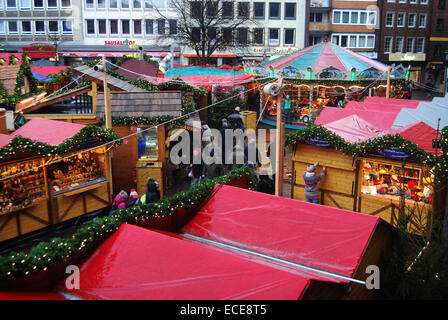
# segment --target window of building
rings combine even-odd
[[[62,30],[63,34],[72,34],[72,21],[68,20],[64,20],[66,21],[62,21]]]
[[[4,5],[3,1],[0,1],[0,10],[4,10]],[[4,27],[4,22],[2,22],[2,23]]]
[[[130,5],[129,0],[121,0],[121,8],[124,9],[129,9],[130,7]]]
[[[47,9],[50,10],[54,10],[58,9],[58,0],[47,0]]]
[[[41,21],[37,20],[39,21],[35,21],[35,34],[44,34],[45,32],[45,25],[44,21]]]
[[[439,0],[438,5],[438,9],[443,10],[445,9],[446,5],[446,0]]]
[[[54,21],[49,21],[48,24],[48,32],[52,34],[57,34],[59,33],[58,22],[59,21]]]
[[[223,28],[222,33],[223,31],[223,38],[226,43],[232,43],[233,41],[233,33],[231,28]]]
[[[18,34],[18,25],[17,21],[13,21],[12,20],[8,21],[8,33],[11,34]]]
[[[398,3],[404,4],[407,3],[407,0],[398,0]]]
[[[375,46],[375,35],[355,34],[332,34],[332,42],[342,47],[373,49]]]
[[[397,37],[396,40],[395,48],[395,52],[400,53],[404,52],[403,51],[403,49],[404,37]]]
[[[414,28],[416,25],[417,14],[415,13],[409,13],[408,16],[408,27],[410,27]]]
[[[7,10],[17,10],[17,5],[16,0],[7,0],[6,2]],[[8,31],[9,33],[9,30]]]
[[[208,39],[216,39],[217,35],[217,29],[216,27],[212,27],[207,29],[207,33]]]
[[[71,0],[61,0],[61,9],[66,9],[71,8]]]
[[[406,43],[406,52],[409,53],[413,53],[414,51],[415,38],[411,37],[408,37]]]
[[[295,29],[284,29],[284,45],[293,45],[295,44],[294,37],[295,33]]]
[[[156,3],[155,4],[157,8],[161,9],[165,8],[165,0],[156,0]]]
[[[33,5],[33,9],[36,10],[43,10],[44,8],[44,3],[43,1],[45,0],[34,0]]]
[[[172,36],[173,35],[177,34],[177,21],[175,20],[169,20],[169,32]],[[216,28],[215,30],[215,38],[216,36]]]
[[[395,3],[395,0],[387,0],[388,3]]]
[[[147,9],[153,8],[153,0],[144,0],[144,7]]]
[[[357,46],[357,36],[355,35],[351,35],[350,34],[349,39],[348,47],[352,48],[356,48]]]
[[[30,10],[31,8],[31,0],[20,0],[20,9],[23,10]],[[23,28],[22,31],[23,33]]]
[[[148,34],[152,34],[154,33],[153,24],[153,20],[148,19],[146,20],[145,21],[145,33]]]
[[[206,13],[207,17],[212,17],[216,16],[218,9],[218,2],[216,1],[212,1],[214,2],[210,2],[206,3]]]
[[[361,48],[365,48],[366,46],[366,36],[364,35],[359,35],[358,38],[358,47]]]
[[[428,4],[428,0],[420,0],[420,4],[425,5],[427,5]]]
[[[249,16],[249,2],[238,2],[238,17],[243,18],[248,18]]]
[[[444,19],[440,18],[438,20],[437,18],[436,25],[436,31],[441,32],[445,31],[444,30]]]
[[[133,8],[136,9],[141,9],[142,7],[142,5],[141,0],[134,0],[133,3]]]
[[[253,4],[254,12],[254,18],[257,19],[264,19],[265,17],[265,3],[263,2],[256,2]]]
[[[109,20],[110,32],[110,34],[118,34],[118,20]]]
[[[133,30],[135,35],[139,35],[142,34],[142,21],[140,20],[133,20],[133,22],[134,30]]]
[[[110,0],[108,1],[109,3],[109,8],[112,9],[117,9],[118,7],[118,0]]]
[[[190,13],[191,17],[195,19],[199,19],[201,15],[201,2],[197,1],[193,1],[191,2],[190,3]]]
[[[323,13],[319,12],[311,12],[310,15],[310,22],[323,22]]]
[[[5,34],[5,21],[0,21],[0,34]]]
[[[337,24],[360,25],[372,25],[376,24],[376,11],[368,10],[333,10],[333,24]]]
[[[245,45],[248,43],[248,29],[246,28],[238,28],[237,31],[237,40],[238,44]]]
[[[31,21],[22,21],[21,28],[21,33],[24,34],[31,34],[32,32],[31,25]]]
[[[417,43],[416,52],[419,53],[424,53],[425,39],[424,37],[421,37],[417,38]]]
[[[395,13],[393,12],[387,12],[386,15],[386,27],[394,27],[394,17]]]
[[[280,45],[279,44],[280,37],[280,33],[279,29],[269,29],[269,45],[276,46]]]
[[[199,28],[192,28],[192,40],[196,42],[199,42],[201,39],[201,29]]]
[[[228,1],[224,1],[222,4],[222,17],[225,18],[233,18],[234,14],[234,11],[233,2]]]
[[[393,38],[394,37],[388,36],[384,38],[384,53],[387,54],[391,53],[392,52]]]
[[[102,20],[98,20],[98,34],[105,34],[107,33],[106,28],[106,20],[100,19]]]
[[[159,19],[158,21],[157,19],[158,33],[159,34],[163,34],[161,35],[165,34],[165,20],[161,19]]]
[[[121,20],[121,33],[124,34],[130,34],[130,20]]]
[[[174,0],[167,0],[168,4],[168,8],[176,8],[176,4]]]
[[[419,28],[426,28],[426,18],[427,18],[426,14],[420,14],[419,17]]]
[[[287,20],[295,20],[296,18],[296,3],[285,3],[285,9],[284,18]]]
[[[105,9],[106,7],[106,0],[97,0],[97,8],[100,9]]]
[[[409,3],[412,4],[417,4],[417,0],[409,0]]]
[[[94,0],[86,0],[85,2],[85,6],[87,9],[91,9],[94,8]]]
[[[441,45],[434,45],[434,57],[441,57],[442,55],[442,49]]]
[[[401,12],[400,12],[398,13],[397,14],[397,27],[404,27],[405,25],[405,13]]]
[[[265,44],[264,43],[264,29],[260,28],[255,28],[253,32],[253,38],[254,44],[261,45]]]
[[[280,19],[280,3],[269,3],[269,18],[272,19]]]

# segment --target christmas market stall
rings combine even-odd
[[[399,129],[386,131],[376,127],[362,118],[352,116],[324,125],[311,125],[305,130],[288,134],[286,138],[287,144],[293,146],[293,169],[292,196],[296,199],[305,200],[303,176],[309,165],[318,162],[316,173],[320,174],[323,167],[326,167],[326,175],[319,183],[319,204],[352,210],[371,215],[379,216],[392,225],[396,225],[401,201],[408,207],[415,207],[426,216],[431,211],[436,211],[435,206],[439,206],[443,197],[438,191],[437,184],[440,179],[437,177],[435,164],[437,151],[432,143],[440,134],[422,121]],[[410,230],[418,229],[416,225],[409,225]]]
[[[0,195],[1,210],[0,217],[0,241],[11,239],[109,206],[111,201],[111,174],[108,164],[108,153],[115,143],[103,146],[104,143],[115,141],[118,137],[115,132],[92,125],[88,126],[53,120],[34,118],[12,133],[8,139],[4,138],[0,151],[1,190]]]
[[[252,71],[261,78],[270,75],[271,79],[282,75],[283,81],[283,100],[289,96],[292,104],[291,113],[291,121],[284,124],[287,129],[304,129],[309,122],[315,118],[324,107],[342,107],[349,100],[359,100],[370,95],[375,95],[379,92],[385,91],[388,82],[390,86],[391,97],[395,91],[404,86],[406,73],[399,66],[391,68],[381,63],[339,46],[330,42],[323,42],[312,46],[263,63],[264,71],[260,73],[260,67]],[[275,126],[276,121],[277,99],[264,93],[261,104],[263,117],[259,122]]]

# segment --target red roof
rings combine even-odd
[[[405,102],[401,103],[397,102],[390,103],[374,102],[364,102],[350,101],[345,105],[344,109],[363,110],[371,111],[390,112],[400,112],[404,108],[413,109],[417,108],[418,104],[413,103],[409,103],[409,104]],[[413,101],[411,100],[404,100],[398,99],[404,101]]]
[[[136,226],[123,223],[80,267],[80,290],[68,290],[62,282],[59,290],[84,299],[101,299],[126,300],[130,299],[153,300],[260,300],[294,300],[299,299],[309,283],[310,279],[246,259],[212,248],[200,245]]]
[[[356,115],[352,115],[345,118],[337,120],[333,122],[323,125],[328,129],[335,133],[346,141],[350,143],[358,143],[378,136],[384,132],[380,130],[367,121],[361,118]]]
[[[17,59],[17,65],[19,65],[21,64],[22,54],[24,53],[20,52],[17,52],[13,53],[0,53],[0,58],[4,60],[6,66],[9,63],[9,59],[10,55],[14,55]]]
[[[50,74],[57,74],[62,70],[69,68],[69,66],[31,66],[31,71],[39,74],[43,76],[47,76]]]
[[[6,146],[12,138],[10,135],[0,134],[0,148]]]
[[[52,120],[40,118],[33,118],[11,134],[11,137],[20,136],[28,138],[34,141],[45,143],[51,145],[57,145],[61,144],[64,140],[72,137],[80,131],[85,125],[81,124],[71,123],[63,121]]]
[[[425,101],[418,100],[398,99],[394,98],[376,97],[371,97],[369,96],[364,99],[364,102],[369,102],[387,104],[394,104],[392,105],[399,104],[403,104],[407,105],[407,108],[416,108],[420,102],[424,102]]]
[[[437,130],[423,122],[420,122],[413,124],[396,129],[389,132],[391,134],[398,134],[407,139],[417,144],[421,148],[430,153],[436,154],[436,150],[432,148],[432,140],[436,139],[437,135]],[[441,153],[441,150],[438,151]],[[439,133],[438,137],[440,137]]]
[[[187,225],[182,228],[183,232],[218,241],[297,263],[329,272],[351,277],[356,270],[366,248],[377,225],[381,219],[377,217],[326,206],[321,206],[293,199],[285,198],[224,185],[215,190],[213,197],[207,202]]]

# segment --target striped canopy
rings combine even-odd
[[[269,68],[271,67],[275,70],[282,70],[288,67],[294,68],[305,73],[310,66],[313,71],[320,71],[332,67],[344,72],[351,72],[354,67],[358,73],[359,72],[373,68],[381,72],[387,71],[387,66],[377,61],[368,58],[345,48],[343,48],[330,42],[324,42],[308,47],[296,52],[262,63],[265,68]]]

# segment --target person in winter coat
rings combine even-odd
[[[131,189],[131,191],[129,195],[128,199],[126,203],[126,207],[128,208],[138,204],[140,203],[140,200],[138,194],[135,189]]]
[[[315,172],[316,168],[318,165],[317,161],[314,165],[311,165],[307,167],[307,171],[303,174],[303,178],[305,183],[305,197],[308,203],[309,202],[319,204],[319,189],[317,185],[320,180],[325,177],[326,173],[326,167],[323,168],[323,172],[321,174],[317,175]]]
[[[128,194],[123,190],[121,190],[116,196],[113,201],[111,209],[109,213],[109,216],[113,211],[126,208],[126,202],[128,198]]]
[[[145,191],[145,193],[141,198],[141,203],[146,204],[156,202],[161,199],[160,195],[160,191],[158,189],[158,184],[154,179],[150,178],[148,178],[147,187]]]

